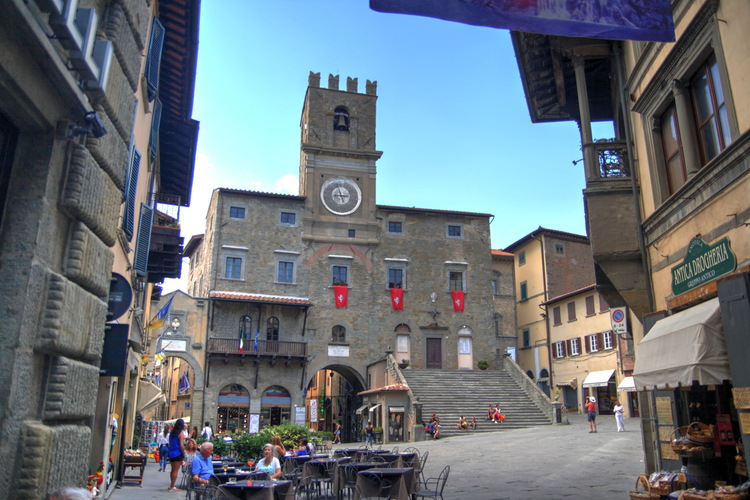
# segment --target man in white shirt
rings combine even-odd
[[[208,421],[206,421],[204,425],[204,427],[201,434],[202,437],[207,440],[211,440],[213,435],[213,432]]]

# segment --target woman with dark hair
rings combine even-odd
[[[181,467],[184,457],[184,444],[185,436],[183,432],[185,424],[183,419],[178,419],[176,422],[169,435],[169,461],[171,465],[171,470],[170,477],[171,481],[169,491],[180,491],[175,485],[180,467]]]
[[[196,440],[198,437],[198,431],[197,426],[193,426],[193,428],[190,434],[189,439],[191,439]]]
[[[159,471],[165,471],[168,457],[169,447],[169,441],[168,437],[170,428],[169,424],[164,424],[163,432],[158,434],[157,438],[157,442],[159,457],[159,465],[160,463]]]

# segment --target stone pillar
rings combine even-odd
[[[579,107],[579,111],[580,119],[579,123],[581,139],[583,149],[584,165],[587,183],[599,178],[598,172],[599,168],[596,150],[591,145],[593,142],[591,126],[589,103],[586,83],[584,63],[584,57],[576,55],[573,59],[576,81],[576,85]]]

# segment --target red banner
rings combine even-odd
[[[464,312],[464,291],[453,291],[451,292],[454,311],[457,312]]]
[[[348,308],[348,286],[341,286],[337,285],[333,287],[334,291],[335,305],[336,308]]]
[[[403,289],[397,288],[391,288],[390,291],[392,306],[394,310],[403,310]]]

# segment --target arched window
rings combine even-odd
[[[252,320],[250,316],[246,315],[240,318],[239,325],[239,331],[242,338],[247,339],[251,338],[252,334]]]
[[[332,342],[337,343],[344,343],[346,340],[346,328],[340,325],[337,325],[332,328]]]
[[[350,120],[348,110],[344,107],[340,106],[334,109],[334,130],[343,131],[349,131],[349,126]]]
[[[543,368],[540,372],[540,378],[547,378],[549,377],[549,373],[547,369],[545,368]]]
[[[279,341],[279,322],[278,318],[274,317],[269,317],[267,321],[266,339],[270,341]]]
[[[396,333],[400,333],[404,334],[412,332],[411,331],[409,325],[403,324],[403,323],[396,326],[395,331]]]

